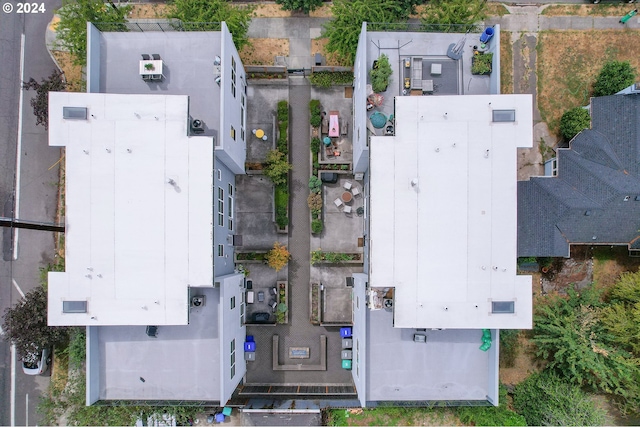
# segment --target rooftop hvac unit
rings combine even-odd
[[[204,133],[204,125],[201,119],[193,119],[191,123],[191,132],[194,134],[200,134]]]
[[[203,307],[205,304],[205,296],[203,295],[196,295],[198,296],[193,296],[191,299],[191,307]]]

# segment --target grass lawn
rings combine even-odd
[[[371,425],[384,426],[420,425],[443,426],[463,425],[454,413],[452,409],[446,408],[412,408],[390,407],[392,408],[352,409],[339,409],[327,410],[327,416],[326,425],[333,426],[367,426]]]
[[[628,60],[635,69],[640,69],[640,32],[625,30],[599,30],[595,31],[546,31],[539,33],[537,66],[538,88],[538,105],[542,118],[548,124],[550,131],[558,135],[560,118],[565,111],[572,107],[588,105],[594,81],[602,66],[607,60]]]

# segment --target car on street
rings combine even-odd
[[[23,372],[28,375],[41,375],[47,371],[51,362],[51,348],[43,348],[40,352],[36,353],[32,353],[25,355],[22,359],[22,364]]]

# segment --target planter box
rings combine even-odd
[[[310,283],[310,323],[316,325],[320,325],[321,321],[321,298],[320,285],[317,283]]]
[[[288,292],[288,281],[277,281],[276,287],[278,293],[277,297],[278,304],[283,303],[287,305],[287,310],[284,314],[284,320],[279,324],[288,324],[289,317],[289,313]],[[281,289],[284,289],[284,295],[281,295]],[[277,311],[276,313],[276,319],[277,317]]]
[[[362,265],[364,262],[364,255],[365,254],[356,252],[357,253],[347,253],[349,254],[358,255],[360,259],[356,259],[341,261],[333,261],[321,260],[317,261],[312,265],[336,265],[351,264]]]
[[[489,63],[489,70],[485,72],[474,72],[473,69],[475,63],[480,60],[479,57],[483,55],[474,55],[472,58],[472,74],[475,75],[490,75],[492,71],[492,63]]]
[[[254,251],[246,251],[234,252],[234,263],[243,264],[259,263],[263,263],[265,264],[268,262],[264,259],[238,259],[241,254],[253,253],[258,254],[265,254],[269,251],[265,250],[256,250]]]

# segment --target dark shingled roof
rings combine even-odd
[[[592,129],[584,130],[572,140],[570,149],[558,149],[557,177],[535,177],[528,181],[518,182],[518,257],[539,256],[569,257],[569,244],[600,244],[627,245],[631,248],[640,248],[640,94],[593,97],[591,104]]]

